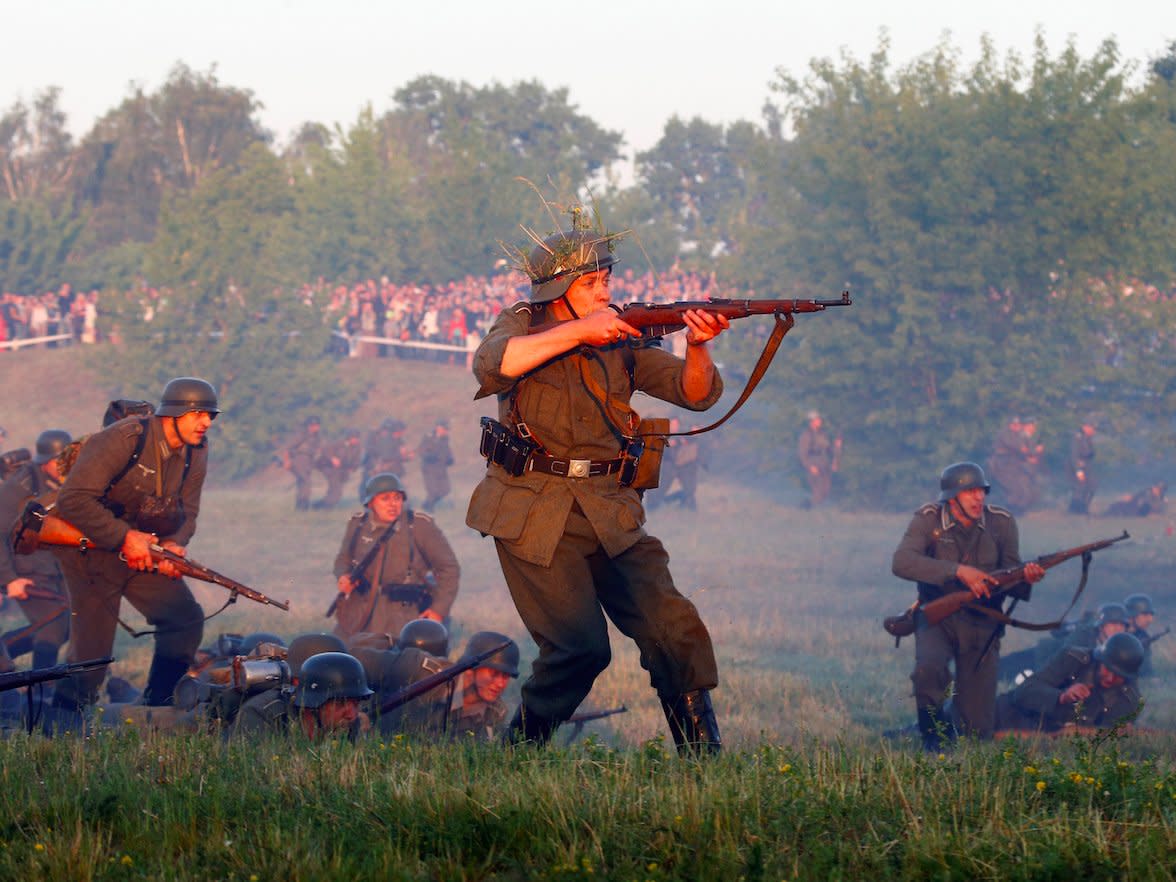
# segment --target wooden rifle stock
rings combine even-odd
[[[920,609],[928,624],[934,626],[977,600],[970,590],[955,590],[922,605]],[[1129,534],[1125,530],[1120,536],[1040,556],[1032,561],[1047,570],[1067,560],[1092,553],[1129,538]],[[991,591],[992,596],[1000,596],[1025,581],[1024,576],[1026,564],[997,571],[989,574],[996,582]]]
[[[460,660],[449,668],[430,675],[399,690],[380,704],[379,712],[383,714],[388,713],[440,686],[452,681],[465,672],[476,668],[490,658],[511,645],[512,640],[506,640],[479,654]]]

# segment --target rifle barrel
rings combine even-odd
[[[513,641],[506,640],[481,653],[459,661],[450,667],[426,677],[403,688],[382,702],[380,706],[380,713],[387,713],[423,695],[432,690],[453,680],[462,673],[477,667],[488,659],[509,646]]]

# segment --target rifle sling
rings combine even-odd
[[[733,416],[749,398],[769,367],[784,336],[791,330],[795,323],[793,313],[787,313],[784,319],[779,313],[774,314],[775,326],[739,398],[726,414],[712,424],[693,430],[663,434],[656,433],[661,437],[693,436],[717,429]]]
[[[971,603],[965,604],[963,608],[986,616],[1000,624],[1031,631],[1039,631],[1052,630],[1060,626],[1072,610],[1085,589],[1087,583],[1090,564],[1094,555],[1088,551],[1082,554],[1082,572],[1080,580],[1068,606],[1059,618],[1055,621],[1043,623],[1033,623],[1013,618],[1000,610]]]

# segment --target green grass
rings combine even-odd
[[[217,738],[104,730],[90,739],[49,742],[17,735],[0,742],[0,879],[652,879],[1168,879],[1176,850],[1173,736],[1132,736],[1122,740],[970,745],[940,760],[880,735],[911,720],[911,642],[896,650],[879,623],[911,602],[914,587],[889,575],[890,557],[909,515],[801,509],[796,488],[741,485],[711,476],[700,489],[698,513],[658,508],[647,526],[667,544],[677,585],[697,604],[714,637],[722,680],[714,696],[729,753],[701,766],[670,757],[660,740],[666,724],[632,645],[614,634],[614,661],[587,701],[594,708],[627,704],[631,712],[589,726],[593,741],[541,754],[399,742],[317,746],[294,742],[223,745]],[[274,468],[239,485],[209,483],[192,554],[203,562],[293,605],[289,613],[241,601],[206,625],[206,640],[223,631],[273,630],[286,636],[329,626],[322,614],[334,593],[331,568],[349,511],[295,513],[290,476]],[[355,422],[368,427],[391,413],[408,420],[412,442],[441,411],[453,415],[455,504],[436,515],[462,563],[462,587],[454,612],[456,646],[474,629],[498,629],[521,640],[525,667],[535,654],[510,603],[490,542],[464,527],[464,504],[482,466],[475,452],[478,414],[464,370],[415,363],[342,364],[379,381]],[[1030,556],[1130,530],[1134,540],[1097,555],[1083,607],[1144,590],[1155,598],[1165,625],[1176,608],[1167,520],[1077,519],[1046,510],[1021,519],[1022,549]],[[86,368],[61,368],[72,353],[22,353],[14,385],[21,404],[0,416],[15,441],[51,424],[88,431],[110,397]],[[1156,677],[1144,682],[1143,724],[1176,730],[1176,638],[1155,645]],[[1079,575],[1077,562],[1053,570],[1019,613],[1040,621],[1060,614]],[[116,671],[142,684],[150,655],[150,641],[118,637]],[[25,368],[56,371],[73,379],[67,394],[40,402],[29,390]],[[207,610],[224,601],[223,590],[197,583],[193,588]],[[1035,641],[1034,635],[1012,631],[1004,645],[1014,650]],[[416,467],[406,476],[411,498],[421,498]],[[931,496],[930,487],[912,490],[910,509]]]

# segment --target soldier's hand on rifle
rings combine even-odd
[[[121,550],[121,556],[129,568],[143,572],[151,570],[155,565],[150,550],[150,546],[158,541],[157,537],[151,534],[131,529],[126,535]]]
[[[182,574],[173,562],[166,560],[157,560],[156,565],[159,572],[171,578],[179,578]],[[186,548],[177,544],[173,541],[169,540],[161,543],[162,547],[180,557],[186,557]]]
[[[730,320],[722,314],[708,312],[704,310],[691,310],[684,311],[683,315],[688,329],[686,339],[689,345],[698,345],[708,342],[730,327]]]
[[[1033,584],[1041,580],[1045,574],[1045,570],[1038,564],[1034,562],[1028,562],[1024,568],[1024,580],[1030,584]]]
[[[1073,684],[1063,691],[1059,696],[1058,704],[1073,704],[1084,700],[1090,696],[1092,688],[1084,683],[1078,682]]]
[[[27,578],[19,577],[9,582],[6,587],[6,592],[8,597],[19,600],[24,600],[28,599],[27,589],[34,584],[33,580]]]
[[[600,309],[578,320],[577,332],[582,343],[599,346],[612,344],[626,337],[641,337],[641,332],[621,319],[614,309]]]
[[[338,591],[348,597],[354,589],[355,585],[347,574],[341,574],[337,580]]]
[[[978,599],[987,599],[990,595],[990,588],[997,584],[997,580],[980,569],[961,563],[956,569],[956,578]]]

